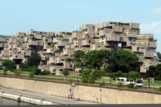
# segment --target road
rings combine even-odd
[[[42,93],[28,91],[24,90],[20,90],[3,87],[0,87],[0,92],[3,92],[16,95],[21,95],[25,97],[37,99],[41,99],[52,102],[56,105],[60,105],[64,104],[62,105],[78,104],[95,104],[97,103],[86,101],[78,101],[74,99],[70,99],[62,97],[56,96],[52,96]]]

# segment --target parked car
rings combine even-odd
[[[137,80],[134,85],[136,87],[143,87],[144,85],[144,81],[142,80]]]
[[[118,80],[117,81],[123,85],[135,84],[134,83],[134,81],[132,81],[125,77],[120,77],[116,79]]]
[[[117,78],[118,83],[121,83],[123,85],[128,85],[133,84],[135,88],[136,87],[143,87],[144,85],[144,81],[141,79],[136,81],[132,80],[127,79],[129,78],[124,77],[121,77]]]

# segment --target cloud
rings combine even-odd
[[[141,25],[141,32],[144,33],[149,33],[154,35],[154,37],[157,41],[157,51],[161,51],[161,21],[156,21],[149,23],[145,23]]]
[[[158,8],[154,8],[153,13],[155,15],[161,16],[161,7],[156,7]]]

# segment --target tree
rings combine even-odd
[[[69,74],[69,71],[65,69],[63,70],[63,74],[66,78]]]
[[[161,61],[161,53],[159,52],[157,52],[157,55],[160,61]]]
[[[39,54],[36,52],[34,51],[30,54],[32,55],[28,58],[27,63],[28,66],[36,66],[36,67],[40,64],[41,58]]]
[[[74,53],[74,58],[75,66],[78,67],[82,67],[83,59],[84,55],[85,55],[84,51],[79,50]]]
[[[161,64],[159,64],[155,66],[150,66],[148,71],[147,69],[147,74],[146,72],[147,77],[152,77],[156,80],[161,80]]]
[[[82,81],[85,82],[91,83],[96,82],[94,81],[98,79],[102,76],[107,74],[103,73],[102,72],[102,71],[106,71],[106,73],[110,75],[110,76],[114,78],[124,74],[126,74],[131,71],[139,71],[140,66],[138,62],[138,58],[135,53],[129,52],[131,51],[119,50],[115,51],[101,50],[93,50],[85,53],[82,51],[76,51],[74,55],[74,59],[75,65],[76,65],[82,68],[81,75]],[[111,73],[112,75],[109,74]]]
[[[93,83],[97,80],[101,78],[101,77],[105,75],[105,73],[106,72],[97,70],[91,69],[87,69],[84,71],[82,71],[81,76],[81,81],[85,83]]]
[[[118,50],[116,51],[112,51],[110,56],[109,59],[109,69],[113,72],[121,71],[126,73],[132,71],[139,71],[138,57],[136,56],[137,55],[129,51],[122,50]]]
[[[156,65],[156,66],[154,70],[154,78],[157,80],[161,80],[161,64],[160,64]]]
[[[101,69],[101,68],[108,60],[108,58],[110,54],[111,53],[107,50],[95,50],[87,52],[84,56],[84,66],[85,64],[87,68]]]
[[[146,77],[151,78],[149,77],[154,77],[156,75],[154,74],[156,71],[156,67],[154,65],[150,65],[152,66],[149,66],[149,68],[146,73]]]
[[[141,77],[140,76],[139,72],[133,71],[132,71],[128,73],[128,78],[131,80],[136,80]]]
[[[5,70],[10,70],[11,71],[15,69],[16,69],[16,63],[15,65],[14,61],[7,59],[8,60],[4,60],[2,63],[2,67],[3,66]]]

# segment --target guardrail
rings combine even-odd
[[[6,93],[3,91],[4,92],[0,92],[0,97],[5,98],[6,98],[17,101],[18,102],[24,102],[32,104],[41,105],[52,105],[55,103],[41,99],[38,99],[26,97],[22,95],[16,95],[8,93]]]

